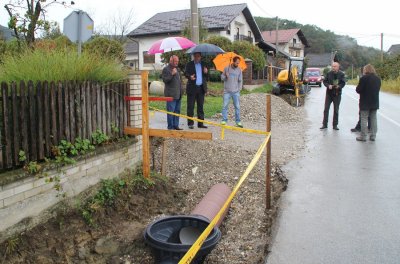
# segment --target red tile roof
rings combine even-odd
[[[278,43],[286,43],[290,41],[300,30],[301,29],[288,29],[286,30],[278,30]],[[276,30],[274,31],[264,31],[262,32],[262,36],[265,41],[269,43],[275,43],[276,41]]]

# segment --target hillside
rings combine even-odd
[[[279,24],[279,29],[283,29],[300,28],[305,36],[311,47],[305,49],[305,53],[324,53],[331,52],[335,50],[337,51],[337,57],[340,62],[343,69],[351,68],[352,64],[355,69],[369,63],[373,63],[380,58],[380,50],[373,48],[358,45],[356,40],[349,36],[338,35],[329,30],[325,30],[315,25],[304,25],[291,20],[284,19],[280,19]],[[276,21],[274,18],[254,17],[261,31],[268,31],[276,29]]]

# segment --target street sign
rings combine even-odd
[[[77,10],[79,11],[74,11],[64,19],[63,32],[72,42],[78,42],[78,54],[81,50],[81,44],[86,41],[90,39],[93,33],[94,23],[87,13],[81,10]]]

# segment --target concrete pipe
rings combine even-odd
[[[220,183],[213,186],[194,209],[191,213],[191,215],[196,215],[203,216],[211,222],[212,220],[217,214],[231,193],[231,190],[226,184]],[[216,226],[219,227],[222,222],[228,211],[228,208],[227,208],[218,222]]]

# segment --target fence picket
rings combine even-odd
[[[96,125],[95,130],[97,129],[101,129],[102,125],[102,102],[101,98],[102,92],[101,85],[97,83],[96,86],[96,91],[97,105],[97,109],[96,113],[97,117],[97,127]]]
[[[2,97],[3,105],[2,109],[3,123],[2,140],[2,144],[5,148],[3,152],[5,156],[4,157],[4,167],[7,168],[11,168],[12,166],[12,157],[11,138],[10,125],[9,104],[10,106],[8,95],[8,85],[6,84],[2,85]]]
[[[30,149],[29,154],[31,158],[31,160],[36,161],[37,159],[37,128],[37,118],[35,94],[35,89],[34,85],[32,81],[28,81],[28,91],[29,115],[29,135],[30,135],[29,139],[29,143]]]
[[[56,98],[56,86],[54,82],[51,82],[50,85],[50,105],[51,125],[51,140],[52,146],[57,146],[59,141],[57,130],[57,125]]]
[[[76,138],[82,138],[82,127],[81,108],[81,84],[78,84],[77,82],[75,89],[75,108],[76,126]]]
[[[102,125],[101,129],[104,133],[106,130],[107,125],[106,122],[106,92],[107,88],[104,84],[101,88],[102,106],[101,110],[102,122],[101,121]]]
[[[65,139],[64,130],[64,118],[63,113],[64,115],[63,106],[63,87],[62,82],[58,82],[57,85],[57,108],[58,126],[58,139],[59,139],[58,143],[63,139]]]
[[[86,118],[86,125],[87,133],[86,138],[88,138],[91,136],[92,126],[92,116],[91,105],[92,107],[91,98],[91,88],[92,84],[89,82],[87,82],[86,85]]]
[[[37,115],[37,121],[38,119],[37,125],[38,131],[37,143],[38,151],[38,158],[39,160],[43,160],[45,158],[44,139],[43,120],[44,116],[43,109],[43,98],[44,100],[43,93],[43,88],[40,81],[39,83],[38,81],[36,88],[36,95]]]
[[[68,82],[64,82],[64,90],[63,88],[64,94],[64,114],[65,118],[64,129],[64,134],[67,141],[72,142],[71,140],[70,129],[70,95],[69,97],[70,91],[70,83]]]
[[[96,93],[97,83],[92,83],[91,88],[91,104],[92,102],[91,108],[92,114],[91,112],[92,122],[92,126],[91,130],[90,135],[96,130],[97,124],[97,96],[96,98],[97,94]]]
[[[51,145],[52,147],[51,138],[51,120],[50,103],[49,105],[50,99],[50,89],[49,84],[46,80],[43,84],[43,102],[44,122],[44,132],[45,150],[45,154],[48,158],[51,154]]]
[[[87,120],[86,111],[86,97],[87,91],[86,86],[86,82],[81,85],[81,118],[82,124],[81,122],[82,128],[82,139],[87,138],[87,128],[86,124]]]
[[[18,88],[15,82],[14,81],[11,85],[11,97],[12,103],[11,101],[12,111],[12,128],[13,134],[13,157],[15,167],[20,165],[19,157],[20,143],[20,134],[19,125],[18,114],[20,110],[19,108],[18,101]]]
[[[75,116],[76,111],[75,113],[76,106],[75,108],[76,94],[76,89],[77,83],[75,82],[68,82],[68,89],[70,90],[69,95],[69,100],[70,120],[70,129],[71,137],[70,141],[73,142],[75,142],[76,134],[76,127],[75,120],[76,122]]]
[[[27,107],[28,89],[25,83],[26,82],[21,81],[20,84],[20,96],[21,100],[20,101],[21,105],[20,118],[21,130],[22,146],[22,150],[25,152],[26,156],[26,161],[24,162],[28,163],[31,160],[29,155],[29,151],[28,138],[29,138],[28,133],[28,122]]]

